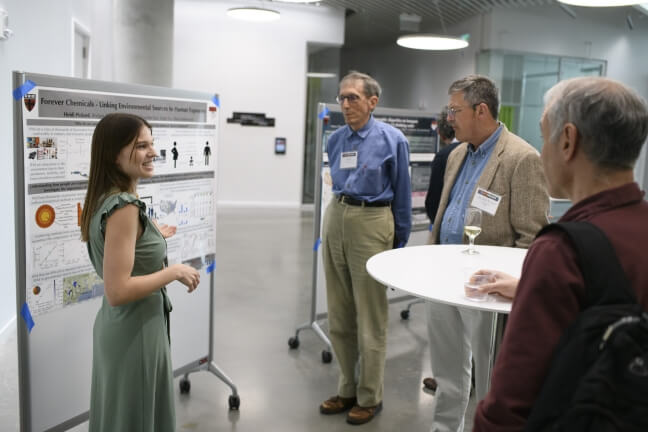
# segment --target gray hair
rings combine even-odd
[[[607,78],[597,77],[581,77],[562,81],[550,89],[545,95],[545,115],[550,131],[550,142],[554,144],[559,137],[565,124],[570,123],[575,125],[580,136],[583,151],[590,161],[601,167],[616,169],[632,169],[637,159],[648,134],[648,108],[645,101],[633,90],[619,82]]]
[[[340,82],[340,87],[347,81],[362,81],[363,85],[364,93],[365,97],[369,98],[376,95],[379,99],[382,92],[381,86],[379,84],[375,79],[368,75],[354,70],[351,70],[348,74],[344,76]]]
[[[448,91],[449,95],[456,92],[463,92],[464,99],[470,103],[473,109],[476,104],[485,103],[494,119],[498,119],[499,105],[499,91],[493,80],[485,76],[479,75],[469,75],[452,83]]]

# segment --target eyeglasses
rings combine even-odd
[[[447,106],[445,108],[447,112],[447,116],[450,117],[455,117],[456,115],[457,114],[465,109],[465,107],[459,108],[455,108]],[[473,109],[477,106],[481,104],[481,102],[474,104],[470,107]]]
[[[351,94],[347,95],[340,95],[336,96],[336,100],[338,104],[343,105],[345,99],[351,104],[358,102],[360,100],[360,96],[354,94]]]

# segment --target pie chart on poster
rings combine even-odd
[[[36,216],[35,217],[37,225],[42,228],[47,228],[51,226],[54,222],[55,218],[55,212],[52,206],[45,204],[39,207],[36,212]]]

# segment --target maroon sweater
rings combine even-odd
[[[544,235],[531,244],[523,265],[522,273],[502,344],[493,372],[490,391],[477,407],[474,423],[474,432],[489,431],[522,431],[548,371],[553,352],[561,336],[583,308],[585,287],[574,250],[566,234],[555,230]],[[561,221],[589,221],[603,230],[613,246],[640,304],[648,311],[648,203],[643,200],[643,193],[635,182],[590,196],[577,203],[562,217]]]

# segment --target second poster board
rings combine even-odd
[[[425,212],[424,202],[430,176],[431,164],[438,149],[438,136],[436,125],[438,114],[420,111],[377,107],[373,114],[376,119],[391,125],[402,131],[408,140],[410,147],[410,174],[412,185],[412,231],[409,239],[408,246],[422,245],[427,244],[429,221]],[[328,137],[336,130],[345,126],[344,118],[339,106],[320,103],[318,111],[318,121],[322,122],[321,135],[317,137],[317,166],[321,166],[319,187],[315,196],[315,211],[319,212],[314,219],[321,235],[321,224],[325,210],[333,196],[331,183],[326,180],[330,178],[326,148]],[[321,254],[318,247],[316,274],[316,313],[318,318],[324,318],[327,312],[325,278]],[[407,297],[401,291],[389,289],[387,294],[391,302]]]

